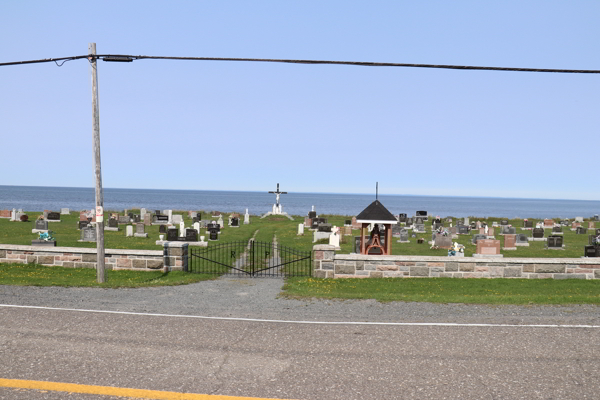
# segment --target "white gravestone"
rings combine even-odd
[[[144,208],[141,208],[140,211],[140,217],[143,221],[145,215],[147,212],[148,211]]]
[[[168,219],[168,224],[171,224],[173,222],[172,219],[173,215],[172,214],[172,210],[165,210],[167,211]]]
[[[179,235],[180,237],[184,237],[185,235],[185,225],[183,221],[182,220],[179,224]]]
[[[132,237],[133,235],[133,226],[131,225],[127,225],[126,228],[126,237]]]
[[[68,208],[61,208],[61,215],[69,215],[70,213],[70,209]]]
[[[10,221],[16,221],[16,213],[17,213],[16,209],[13,208],[11,212],[11,217]]]
[[[248,209],[246,209],[246,212],[244,216],[244,224],[249,224],[250,222],[250,216],[248,212]]]
[[[217,222],[220,226],[220,228],[223,228],[224,226],[224,222],[222,216],[218,216],[220,217],[218,218]]]
[[[336,246],[334,247],[339,248],[340,238],[338,234],[332,232],[330,236],[329,237],[329,245]]]
[[[304,235],[304,224],[302,223],[300,224],[298,224],[298,230],[297,235],[302,236],[300,235]]]
[[[199,222],[195,222],[193,225],[193,229],[195,229],[199,234],[200,230],[200,224]]]

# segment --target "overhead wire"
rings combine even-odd
[[[512,72],[564,73],[579,74],[600,74],[600,70],[586,69],[565,69],[543,68],[498,67],[482,66],[457,65],[435,64],[407,63],[374,62],[354,61],[318,60],[292,59],[274,59],[252,58],[208,57],[186,57],[164,56],[128,55],[104,54],[106,55],[84,55],[69,57],[21,61],[0,63],[0,66],[18,65],[51,62],[55,62],[58,66],[62,66],[65,62],[85,58],[94,59],[110,59],[106,61],[116,61],[117,58],[120,61],[143,60],[143,59],[158,60],[199,61],[219,61],[242,62],[259,62],[278,63],[301,64],[324,65],[340,65],[374,67],[394,67],[419,68],[466,70],[499,71]],[[60,65],[57,61],[63,61]]]

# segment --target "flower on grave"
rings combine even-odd
[[[43,220],[44,218],[43,214],[41,214],[36,218],[39,220]]]

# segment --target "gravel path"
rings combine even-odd
[[[284,279],[276,278],[225,278],[188,285],[152,288],[118,289],[39,287],[0,286],[0,304],[21,305],[168,314],[288,320],[321,321],[421,322],[483,323],[530,324],[575,324],[600,325],[600,307],[591,305],[561,306],[500,306],[403,302],[382,303],[372,300],[320,300],[316,299],[300,300],[279,298]]]

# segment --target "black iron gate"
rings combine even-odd
[[[207,248],[189,248],[188,271],[198,273],[223,275],[228,274],[248,276],[312,276],[312,251],[302,251],[273,243],[257,242],[253,241],[247,242],[240,242],[214,243],[209,242]]]

